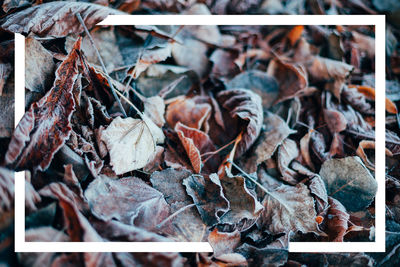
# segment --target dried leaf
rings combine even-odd
[[[297,184],[297,179],[296,181],[297,173],[293,170],[289,167],[289,166],[292,161],[299,156],[300,153],[298,148],[296,142],[288,138],[286,138],[279,147],[277,156],[277,160],[278,168],[282,176],[281,179],[282,179],[290,184],[294,185]]]
[[[4,63],[0,62],[0,96],[4,95],[3,94],[3,89],[4,89],[8,78],[12,70],[11,64],[7,63]]]
[[[54,78],[54,74],[55,66],[52,55],[44,48],[40,42],[33,38],[26,38],[25,43],[25,73],[26,71],[25,80],[25,87],[30,90],[36,92],[43,94],[51,87],[51,82]]]
[[[242,232],[250,228],[255,222],[259,216],[263,209],[261,205],[253,194],[249,190],[246,185],[245,178],[238,176],[223,176],[220,180],[223,190],[224,197],[229,201],[229,206],[230,210],[221,217],[221,223],[227,225],[232,229],[236,229]],[[216,174],[211,174],[210,177],[213,176],[213,177],[209,179],[219,179]]]
[[[377,182],[362,162],[359,157],[348,157],[340,159],[331,159],[324,162],[319,173],[326,185],[327,191],[329,196],[333,197],[339,201],[350,211],[358,211],[363,209],[369,205],[375,196],[377,188]]]
[[[247,89],[234,89],[230,90],[222,91],[217,95],[217,99],[223,108],[227,110],[232,118],[237,118],[243,122],[242,127],[243,134],[236,151],[235,158],[239,158],[241,156],[253,145],[260,133],[263,121],[263,110],[260,96]]]
[[[154,188],[159,191],[163,194],[168,204],[172,204],[176,202],[180,202],[191,203],[189,197],[186,193],[185,187],[182,184],[185,178],[189,178],[192,174],[190,171],[184,170],[177,170],[170,168],[164,170],[155,172],[151,175],[150,180]]]
[[[373,59],[374,59],[375,55],[375,39],[369,36],[359,33],[356,31],[352,31],[352,35],[354,43],[356,44],[359,51],[361,52],[365,52],[367,56]]]
[[[46,93],[44,97],[37,102],[33,103],[29,110],[26,112],[15,130],[5,157],[5,161],[7,165],[12,166],[19,170],[24,169],[31,169],[46,170],[50,164],[54,155],[63,145],[70,134],[71,129],[70,118],[75,109],[75,103],[72,91],[79,76],[78,71],[78,62],[81,39],[78,40],[68,56],[57,69],[56,76],[52,89]]]
[[[311,170],[315,170],[315,167],[311,159],[310,150],[310,146],[311,136],[313,131],[311,130],[309,130],[300,140],[300,149],[301,155],[303,159],[307,165]]]
[[[155,125],[150,123],[150,119],[145,120],[129,118],[123,119],[117,116],[107,128],[101,132],[101,140],[105,143],[110,154],[110,162],[114,171],[117,175],[145,167],[154,154],[156,144],[163,142],[164,136],[159,128]]]
[[[132,73],[129,73],[134,77],[132,78],[137,79],[140,75],[143,72],[151,65],[165,60],[169,57],[171,56],[172,46],[169,42],[165,46],[148,49],[144,50],[144,51],[140,56],[137,61]]]
[[[322,233],[321,232],[316,221],[316,211],[314,205],[314,200],[308,188],[303,184],[300,183],[295,186],[290,186],[282,184],[272,190],[270,189],[270,194],[266,194],[263,203],[264,209],[257,224],[260,228],[264,229],[271,234],[276,234],[285,233],[289,235],[298,231],[305,233],[314,233],[318,235]]]
[[[187,178],[183,180],[183,185],[185,185],[187,194],[191,196],[203,220],[208,226],[212,226],[216,224],[220,221],[220,217],[229,210],[229,204],[228,200],[224,197],[222,187],[220,181],[216,179],[215,175],[206,176],[204,177],[200,175],[192,175]]]
[[[233,253],[234,249],[239,246],[240,242],[240,232],[236,230],[236,231],[229,233],[221,232],[216,228],[209,234],[208,239],[208,241],[212,247],[214,252],[213,256],[218,257],[225,254],[232,253]]]
[[[125,13],[106,7],[89,3],[65,2],[51,2],[31,7],[9,15],[1,21],[1,27],[5,30],[18,33],[29,34],[40,37],[64,37],[73,33],[79,33],[83,32],[83,28],[74,14],[80,13],[86,26],[90,29],[109,15],[125,14]]]
[[[276,58],[269,63],[268,67],[267,74],[273,77],[277,80],[279,87],[279,94],[277,98],[274,103],[275,104],[279,103],[286,100],[290,99],[303,93],[308,86],[308,81],[307,74],[303,66],[296,64],[286,63],[278,58]]]
[[[271,248],[267,247],[263,248],[258,248],[249,244],[245,243],[235,250],[245,256],[248,260],[250,266],[281,266],[285,264],[288,260],[289,253],[287,248]]]
[[[223,76],[232,77],[236,75],[240,71],[238,66],[235,63],[236,58],[237,60],[238,54],[236,51],[227,51],[220,49],[218,49],[214,51],[210,57],[210,61],[214,64],[212,68],[211,73],[217,77]]]
[[[147,229],[151,229],[159,223],[169,215],[169,208],[162,193],[151,187],[138,178],[134,177],[127,177],[116,180],[108,178],[104,176],[99,176],[93,181],[85,191],[85,195],[90,205],[92,212],[97,216],[105,220],[115,219],[129,225],[135,225]]]
[[[178,97],[176,100],[169,104],[167,108],[165,117],[168,124],[171,128],[175,127],[176,123],[180,122],[186,126],[200,130],[201,129],[205,129],[208,127],[206,126],[209,116],[210,118],[212,108],[210,104],[204,103],[204,99],[200,97],[189,98],[187,97]]]
[[[246,169],[249,173],[255,172],[258,165],[272,157],[276,150],[289,135],[297,132],[291,129],[290,129],[286,122],[279,116],[271,112],[268,111],[264,113],[264,125],[265,127],[261,133],[258,139],[251,150],[250,149],[251,156],[244,160]]]
[[[267,73],[256,70],[248,70],[250,71],[245,71],[237,75],[231,80],[226,84],[227,89],[243,88],[248,89],[252,91],[261,96],[262,102],[262,106],[265,108],[270,108],[278,96],[279,89],[277,81],[272,77],[267,74]]]
[[[216,149],[214,145],[208,135],[201,131],[193,128],[188,127],[178,122],[175,126],[175,130],[189,158],[193,168],[196,173],[200,173],[202,169],[203,165],[202,159],[201,155],[208,152],[214,152]],[[218,168],[220,161],[218,155],[214,155],[211,159],[207,161],[206,171],[210,172],[214,171]]]
[[[345,207],[337,200],[329,196],[329,207],[327,217],[327,232],[329,236],[330,241],[335,242],[343,242],[343,238],[348,228],[348,224],[350,216],[347,212]]]
[[[314,195],[317,214],[317,216],[324,216],[327,211],[329,205],[328,200],[328,196],[327,191],[325,185],[323,181],[319,175],[315,174],[310,181],[308,185],[309,188],[312,195]]]
[[[191,176],[191,172],[184,170],[178,171],[170,168],[159,172],[154,172],[150,179],[154,187],[155,188],[163,193],[167,202],[170,206],[172,215],[161,225],[156,227],[176,241],[189,241],[193,242],[206,241],[207,233],[208,232],[207,227],[203,222],[198,212],[193,206],[193,201],[187,193],[183,184],[184,179]]]
[[[158,127],[162,127],[165,123],[165,117],[164,119],[165,111],[165,107],[164,100],[159,96],[154,96],[149,98],[145,98],[144,105],[144,114],[152,120]]]
[[[343,62],[317,56],[312,59],[311,63],[306,65],[307,71],[312,82],[327,82],[326,89],[333,93],[336,98],[340,100],[341,93],[346,79],[354,67]]]
[[[21,8],[25,6],[30,6],[31,3],[29,1],[25,0],[4,0],[2,6],[3,9],[6,13],[13,9],[17,8]]]
[[[287,36],[287,37],[289,41],[292,46],[299,40],[304,30],[304,26],[302,25],[297,25],[299,26],[294,26],[289,32]]]

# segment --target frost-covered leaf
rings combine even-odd
[[[264,115],[264,122],[265,127],[251,150],[251,156],[245,159],[245,165],[248,172],[252,173],[256,171],[256,167],[263,162],[272,157],[276,150],[289,135],[297,132],[291,129],[290,129],[286,122],[279,116],[271,112],[267,111]]]
[[[335,242],[343,242],[343,238],[348,228],[348,224],[350,216],[347,212],[345,207],[337,200],[329,196],[329,208],[327,214],[327,221],[326,219],[327,228],[326,232],[328,233],[330,241]]]
[[[85,195],[91,208],[92,212],[102,219],[107,220],[115,219],[129,225],[134,225],[148,229],[151,229],[159,223],[169,215],[169,208],[162,193],[151,187],[137,177],[128,177],[115,180],[104,176],[99,176],[93,181],[85,191]]]
[[[237,119],[241,122],[239,129],[233,129],[233,131],[244,131],[241,140],[238,144],[237,149],[235,154],[235,158],[239,158],[241,156],[253,145],[260,133],[263,121],[263,110],[260,96],[250,90],[244,89],[234,89],[222,91],[217,95],[217,99],[223,108],[227,110],[232,118]]]
[[[214,175],[206,176],[204,177],[200,175],[192,175],[182,181],[186,188],[186,192],[191,196],[203,220],[206,224],[210,226],[214,225],[220,221],[220,217],[229,210],[229,204],[228,200],[224,197],[221,184],[219,180],[216,180]]]
[[[107,7],[89,3],[67,2],[51,2],[31,7],[26,9],[9,15],[1,21],[1,27],[6,30],[18,33],[31,34],[40,37],[63,37],[73,33],[80,33],[84,30],[75,15],[80,13],[87,27],[91,28],[103,20],[109,15],[126,14]]]
[[[302,65],[287,63],[277,58],[271,61],[268,67],[267,73],[276,79],[278,83],[279,87],[279,94],[276,100],[275,99],[275,104],[292,98],[299,95],[305,91],[308,85],[308,80],[307,73]]]
[[[25,80],[25,87],[30,90],[44,94],[51,86],[51,82],[54,77],[55,64],[54,63],[53,58],[49,51],[44,48],[40,42],[33,38],[26,38],[25,43],[25,73],[26,71]],[[73,46],[73,43],[70,45]]]
[[[54,155],[62,146],[70,135],[71,127],[70,118],[75,109],[75,103],[73,95],[73,90],[79,76],[78,67],[79,54],[81,39],[78,40],[68,56],[57,69],[56,76],[53,86],[38,102],[33,103],[27,112],[26,112],[15,130],[5,157],[6,164],[20,170],[23,169],[31,169],[46,170],[50,164]]]
[[[145,167],[155,152],[155,147],[157,143],[162,143],[164,138],[164,137],[160,129],[148,119],[146,121],[139,119],[116,117],[106,129],[101,132],[101,140],[105,143],[110,154],[110,162],[116,174],[122,174],[127,172]]]
[[[321,232],[316,221],[316,216],[317,216],[314,204],[314,200],[308,188],[303,184],[300,183],[295,186],[291,186],[282,184],[270,190],[270,194],[266,194],[263,201],[264,211],[263,211],[257,224],[260,228],[265,229],[268,233],[275,234],[284,233],[290,235],[290,233],[299,231],[303,233],[311,233],[320,234]]]
[[[175,126],[175,130],[185,150],[193,168],[196,173],[201,173],[203,166],[203,161],[206,157],[202,157],[201,155],[208,152],[214,152],[216,149],[213,143],[207,134],[199,130],[185,126],[179,122]],[[219,156],[215,155],[210,158],[206,163],[205,167],[208,172],[216,171],[220,163]]]
[[[340,159],[331,159],[324,162],[319,173],[326,185],[328,195],[338,200],[350,211],[358,211],[368,206],[374,198],[377,190],[377,182],[362,162],[360,158],[356,156],[357,157],[348,157]]]
[[[223,193],[225,197],[229,202],[229,211],[221,217],[221,224],[226,224],[229,228],[236,229],[240,231],[244,231],[250,228],[255,222],[260,215],[263,209],[262,205],[258,201],[255,195],[250,192],[246,185],[245,178],[238,176],[223,176],[220,181],[223,189]],[[218,179],[218,176],[215,174],[211,174],[212,179]]]

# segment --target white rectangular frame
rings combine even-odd
[[[385,15],[380,15],[111,15],[97,25],[375,25],[375,81],[376,97],[375,102],[376,114],[376,148],[375,152],[376,168],[375,176],[378,184],[378,188],[375,200],[375,242],[289,242],[289,252],[385,252],[385,246]],[[25,193],[24,172],[16,172],[15,177],[15,252],[22,252],[213,252],[208,242],[25,242]],[[25,37],[20,34],[15,34],[15,128],[25,112]]]

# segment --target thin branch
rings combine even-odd
[[[233,160],[228,159],[228,163],[229,162],[238,170],[248,179],[258,186],[258,187],[268,195],[273,198],[277,201],[284,207],[289,211],[293,211],[292,210],[289,206],[288,207],[285,203],[280,197],[275,195],[262,185],[256,180],[248,174],[232,161]]]
[[[84,29],[85,32],[89,39],[91,44],[94,48],[94,49],[102,67],[104,74],[105,72],[106,77],[111,89],[114,99],[116,100],[121,111],[121,112],[126,119],[127,115],[122,105],[120,100],[116,94],[115,91],[116,91],[112,83],[111,77],[109,75],[104,64],[104,63],[91,35],[86,26],[79,12],[78,14],[77,12],[76,16],[78,20]]]
[[[236,141],[234,138],[233,140],[229,142],[229,143],[214,151],[208,152],[206,152],[200,155],[202,157],[207,156],[205,155],[210,155],[210,156],[206,158],[203,162],[204,165],[210,158],[211,158],[216,154],[230,146],[230,145]]]
[[[248,174],[232,161],[233,160],[228,159],[227,161],[230,163],[246,177],[244,178],[247,178],[254,183],[261,189],[266,193],[270,195],[272,193],[262,185],[256,180]]]

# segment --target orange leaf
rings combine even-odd
[[[368,100],[375,100],[375,89],[371,87],[367,86],[351,85],[348,87],[356,87],[358,91],[364,95]],[[397,108],[396,106],[390,99],[386,98],[385,101],[386,107],[386,111],[392,114],[397,114]]]
[[[392,114],[397,114],[397,108],[396,106],[390,99],[386,98],[385,101],[386,111]]]
[[[367,86],[361,86],[357,85],[352,87],[356,87],[358,91],[364,95],[368,100],[375,100],[375,89],[371,87]]]
[[[302,34],[304,29],[304,27],[303,25],[299,25],[294,27],[293,27],[289,33],[288,32],[287,38],[288,38],[290,43],[292,46],[298,41]]]

